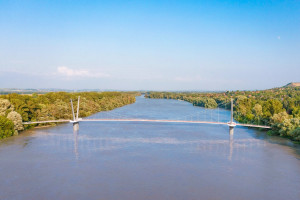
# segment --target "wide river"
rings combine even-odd
[[[242,199],[300,200],[300,150],[298,145],[294,145],[286,139],[267,136],[265,132],[236,126],[233,136],[229,134],[228,127],[223,125],[141,122],[81,122],[79,131],[74,133],[71,124],[63,124],[55,127],[34,129],[24,132],[18,136],[13,137],[0,141],[0,199],[31,199],[102,199],[106,200],[115,199],[175,199],[207,199],[225,199],[238,200]],[[163,119],[208,119],[229,121],[230,112],[226,110],[206,110],[183,101],[156,99],[146,99],[138,96],[136,103],[107,112],[97,113],[89,118],[98,118],[112,116],[118,117],[127,116],[134,118]]]

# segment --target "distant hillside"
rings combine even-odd
[[[0,88],[0,95],[5,94],[17,93],[18,94],[33,94],[31,93],[44,94],[50,92],[63,92],[61,91],[68,92],[74,92],[71,90],[55,89],[27,89],[11,88]]]
[[[300,87],[300,82],[292,82],[288,84],[283,87]]]

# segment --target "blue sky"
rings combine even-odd
[[[232,90],[265,89],[284,85],[290,82],[300,82],[300,0],[283,1],[279,0],[269,1],[216,1],[212,0],[200,1],[153,1],[57,1],[18,1],[0,0],[0,88],[55,88],[76,89],[157,90]]]

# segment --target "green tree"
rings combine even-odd
[[[14,108],[11,104],[9,100],[0,98],[0,116],[6,116],[8,112],[12,111]]]
[[[280,124],[278,123],[283,123],[283,121],[290,118],[291,117],[287,114],[288,113],[284,111],[273,115],[271,118],[271,125]]]
[[[252,110],[253,113],[255,117],[254,117],[257,122],[259,122],[260,121],[263,114],[262,107],[260,104],[255,104],[255,105]]]
[[[294,139],[298,141],[300,141],[300,127],[297,127],[297,128],[293,130],[291,134]]]
[[[300,123],[299,119],[295,118],[291,118],[293,119],[286,119],[281,123],[277,126],[280,127],[280,131],[279,129],[280,136],[284,136],[293,137],[292,131],[293,132],[298,126],[299,128]]]
[[[14,123],[10,120],[3,116],[0,116],[0,137],[1,139],[6,138],[13,135],[14,133]]]
[[[7,116],[7,118],[13,122],[14,124],[14,134],[17,135],[18,135],[18,131],[20,131],[24,130],[24,128],[22,122],[22,118],[20,114],[14,111],[10,112]]]

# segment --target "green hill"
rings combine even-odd
[[[288,84],[283,87],[300,87],[300,82],[292,82]]]

